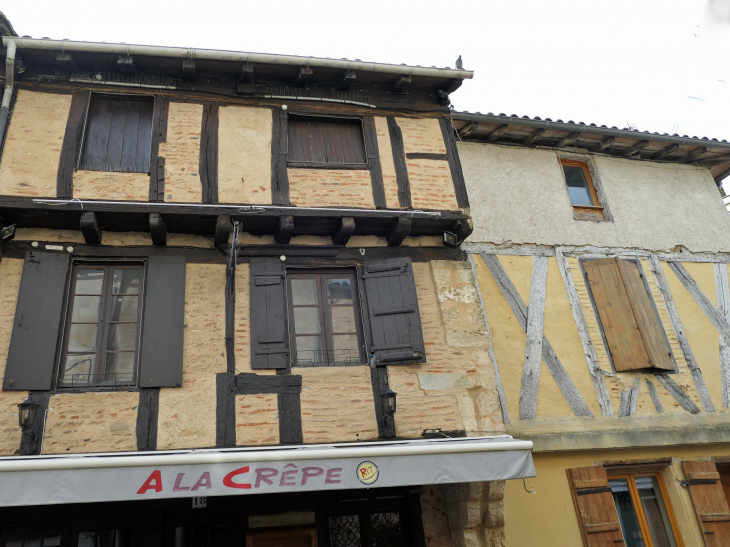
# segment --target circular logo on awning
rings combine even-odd
[[[358,466],[356,471],[358,479],[364,484],[369,485],[374,483],[378,479],[379,473],[377,466],[373,463],[368,461],[364,461]]]

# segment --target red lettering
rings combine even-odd
[[[297,466],[290,463],[285,466],[285,468],[294,468],[281,473],[280,487],[291,486],[296,486],[295,482],[295,477],[298,471]]]
[[[193,486],[192,491],[196,491],[200,488],[204,488],[208,490],[212,488],[212,483],[211,478],[209,472],[204,472],[199,479],[195,485]],[[250,485],[247,486],[250,488]],[[247,470],[249,469],[245,468]],[[244,487],[246,486],[241,486]]]
[[[235,470],[226,475],[223,480],[223,485],[231,488],[248,489],[252,488],[251,484],[243,483],[235,483],[232,479],[238,475],[248,473],[249,471],[249,466],[246,466]]]
[[[360,471],[363,479],[364,478],[365,478],[367,474],[368,470],[365,468],[361,468]]]
[[[187,491],[191,490],[190,489],[189,487],[185,487],[181,486],[181,483],[184,478],[185,474],[183,473],[179,473],[176,478],[176,480],[173,489],[174,492]]]
[[[138,491],[137,494],[145,494],[148,490],[152,489],[156,492],[161,492],[163,488],[162,485],[161,472],[158,470],[154,470],[149,477]]]
[[[270,480],[270,477],[274,477],[278,475],[278,470],[273,468],[259,468],[255,470],[256,474],[255,488],[259,488],[262,482],[268,485],[273,485],[273,481]]]
[[[342,473],[342,468],[334,468],[328,470],[326,474],[325,480],[325,484],[339,484],[342,482],[339,480],[334,480],[339,478],[341,471]]]
[[[302,486],[306,485],[308,478],[316,477],[320,476],[324,474],[324,470],[320,468],[316,467],[303,467],[302,470]]]

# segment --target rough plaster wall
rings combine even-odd
[[[374,119],[382,172],[387,208],[392,209],[400,208],[398,194],[398,189],[389,130],[386,116],[376,116]]]
[[[430,263],[415,263],[413,266],[426,351],[427,364],[388,366],[389,381],[392,389],[398,393],[398,410],[395,421],[398,435],[404,437],[421,437],[424,428],[440,428],[444,430],[465,429],[471,436],[503,431],[503,427],[493,371],[488,353],[486,330],[470,264],[466,262],[435,261]]]
[[[199,173],[200,151],[203,106],[199,104],[171,102],[169,106],[168,116],[167,139],[159,144],[159,156],[165,157],[165,202],[202,203],[202,184]]]
[[[30,197],[55,197],[58,165],[71,103],[71,95],[60,95],[19,90],[8,130],[0,168],[0,194]]]
[[[220,108],[219,113],[218,188],[220,203],[271,204],[271,151],[272,129],[272,109],[260,108],[229,106]]]
[[[148,173],[135,173],[76,170],[73,175],[73,197],[77,199],[98,200],[143,201],[149,201],[150,178]]]
[[[4,258],[0,263],[0,385],[2,385],[13,326],[18,293],[24,260]],[[21,435],[20,429],[18,425],[18,410],[16,405],[24,401],[28,396],[28,391],[0,391],[0,456],[11,455],[19,448]]]
[[[709,171],[701,167],[658,163],[594,156],[595,167],[614,222],[575,221],[557,155],[552,151],[470,143],[459,143],[459,151],[470,202],[485,204],[471,209],[475,229],[468,241],[475,242],[610,246],[633,247],[651,250],[670,250],[680,244],[693,251],[730,252],[730,220]]]
[[[175,246],[179,246],[201,248],[214,248],[214,243],[213,238],[209,237],[189,234],[168,233],[167,238],[167,247]]]
[[[40,228],[17,228],[14,239],[20,241],[37,241],[52,242],[75,243],[84,243],[84,238],[80,231],[66,230],[55,230]]]
[[[297,367],[291,372],[302,376],[302,392],[300,396],[303,438],[304,443],[319,443],[374,440],[378,438],[378,432],[369,366],[342,366],[340,367]]]
[[[369,170],[288,169],[288,174],[290,190],[290,200],[292,205],[308,207],[325,207],[329,206],[375,208]]]
[[[263,445],[279,444],[279,431],[278,398],[277,394],[260,394],[256,395],[236,395],[236,444],[240,446]]]
[[[447,505],[442,490],[439,485],[424,485],[421,497],[421,504],[423,528],[427,547],[452,547],[451,533],[448,522]]]
[[[55,394],[51,396],[46,421],[46,429],[42,453],[47,454],[125,451],[136,451],[136,423],[139,392],[90,392],[79,393]]]
[[[225,265],[211,264],[188,264],[186,270],[184,346],[183,355],[183,388],[160,388],[158,428],[158,449],[205,447],[214,447],[216,443],[216,374],[226,372],[225,341]]]

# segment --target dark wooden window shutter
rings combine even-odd
[[[288,162],[299,162],[329,164],[366,164],[367,160],[363,136],[362,122],[358,119],[336,118],[315,118],[303,116],[290,115],[288,125]]]
[[[47,390],[51,389],[63,308],[70,261],[69,255],[61,252],[49,252],[31,251],[26,254],[20,286],[3,385],[3,390]]]
[[[589,467],[569,469],[567,471],[572,494],[584,544],[587,547],[623,546],[624,542],[619,520],[604,466]]]
[[[182,387],[184,314],[185,300],[186,262],[184,257],[153,256],[148,259],[145,290],[139,374],[139,386],[143,388],[158,387]]]
[[[289,363],[290,353],[287,330],[287,317],[285,273],[284,263],[278,258],[264,257],[266,258],[250,258],[250,303],[251,325],[251,363],[253,369],[285,369]]]
[[[583,261],[584,268],[616,371],[637,370],[651,368],[674,371],[670,351],[665,340],[664,332],[637,265],[633,262],[616,258]]]
[[[730,545],[730,510],[720,482],[720,476],[714,462],[704,461],[683,461],[682,466],[686,480],[683,484],[687,485],[707,547],[717,547]]]
[[[389,259],[365,262],[363,275],[371,332],[371,352],[375,353],[377,364],[412,362],[422,363],[426,361],[425,351],[413,269],[411,258],[393,258]]]

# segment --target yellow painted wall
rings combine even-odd
[[[593,465],[611,461],[645,460],[670,457],[675,458],[671,467],[665,469],[662,474],[669,496],[669,501],[674,511],[685,547],[705,547],[688,491],[678,485],[678,481],[684,478],[681,468],[681,459],[694,460],[716,456],[726,456],[730,454],[730,446],[725,445],[698,447],[665,447],[653,449],[638,449],[606,451],[533,454],[536,472],[536,478],[507,481],[505,497],[505,519],[507,547],[522,547],[528,545],[571,547],[583,547],[579,526],[566,474],[566,469]],[[528,489],[534,489],[535,495],[525,491],[525,484]]]

